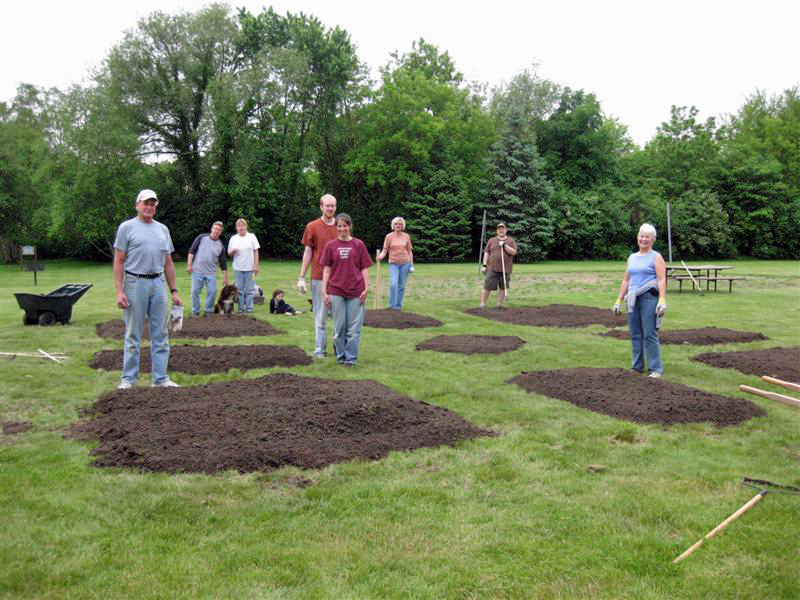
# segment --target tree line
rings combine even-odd
[[[318,214],[318,197],[330,191],[355,221],[355,234],[372,247],[379,247],[393,217],[403,215],[422,261],[459,261],[477,256],[482,215],[507,222],[523,260],[626,257],[640,222],[652,222],[665,239],[667,202],[671,204],[673,245],[678,257],[799,258],[800,246],[795,230],[800,220],[800,92],[796,86],[773,98],[757,90],[734,116],[699,121],[695,107],[676,107],[643,149],[632,143],[623,124],[605,115],[595,95],[540,78],[532,67],[495,89],[465,80],[448,54],[421,38],[405,53],[394,52],[374,82],[345,29],[327,28],[313,16],[264,10],[259,15],[215,4],[195,13],[153,13],[124,35],[86,84],[60,90],[21,85],[14,100],[0,104],[0,247],[7,261],[19,244],[36,244],[45,255],[108,259],[118,223],[133,214],[135,193],[143,187],[157,190],[160,200],[158,219],[170,227],[177,251],[184,255],[194,237],[219,219],[232,234],[235,218],[246,217],[268,256],[300,256],[303,225]]]

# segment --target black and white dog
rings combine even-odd
[[[234,305],[238,297],[238,290],[236,286],[232,285],[225,285],[222,289],[218,300],[214,309],[214,314],[224,314],[229,316],[234,314]]]

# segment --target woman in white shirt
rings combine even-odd
[[[233,257],[233,265],[235,284],[238,290],[238,314],[253,313],[253,295],[254,277],[259,271],[259,250],[260,246],[255,235],[248,232],[248,225],[245,219],[241,218],[236,221],[237,234],[230,238],[228,246],[228,255]]]

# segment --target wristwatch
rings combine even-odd
[[[179,290],[175,288],[171,288],[170,291],[172,293],[177,293],[178,291]]]

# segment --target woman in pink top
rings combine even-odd
[[[389,309],[402,310],[404,293],[409,274],[414,271],[412,246],[410,236],[404,232],[406,225],[405,220],[398,216],[391,221],[392,232],[385,237],[384,246],[378,257],[378,261],[382,260],[388,252],[389,258],[390,288],[390,294]]]

